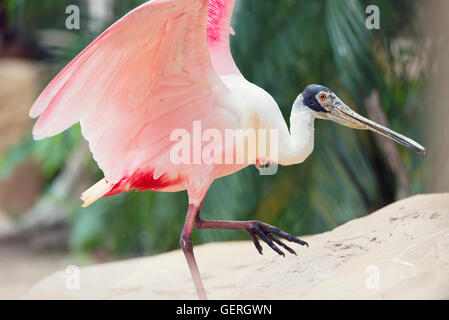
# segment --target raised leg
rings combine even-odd
[[[199,299],[203,300],[207,299],[206,293],[201,279],[199,271],[193,251],[192,232],[196,219],[199,213],[199,208],[193,205],[189,205],[189,207],[180,240],[180,244],[185,256],[190,270]]]
[[[202,229],[221,229],[240,230],[247,231],[260,254],[263,254],[261,246],[257,238],[259,238],[266,243],[276,252],[280,255],[285,257],[285,253],[281,251],[277,245],[279,245],[290,253],[296,255],[296,252],[278,239],[282,238],[288,241],[297,243],[303,246],[309,246],[306,242],[295,237],[285,232],[280,229],[262,222],[256,221],[237,222],[233,221],[208,221],[200,219],[199,212],[195,218],[194,224],[195,228]]]
[[[192,231],[194,227],[198,229],[226,229],[247,231],[260,254],[263,254],[261,246],[258,239],[259,238],[266,243],[276,252],[281,256],[285,256],[284,252],[279,249],[278,245],[290,253],[296,255],[296,252],[278,239],[280,238],[305,246],[309,246],[306,242],[295,237],[285,232],[280,229],[262,222],[256,221],[247,221],[243,222],[229,221],[210,221],[202,220],[199,215],[201,206],[189,205],[189,207],[180,240],[180,244],[186,258],[194,283],[198,297],[202,300],[208,299],[202,282],[194,254],[193,250],[192,235]]]

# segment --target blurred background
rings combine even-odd
[[[426,146],[428,154],[422,157],[372,134],[345,128],[329,122],[317,121],[315,150],[307,161],[300,166],[282,167],[275,176],[259,176],[258,169],[251,167],[215,182],[206,199],[202,214],[206,219],[260,220],[277,226],[293,234],[304,235],[323,232],[413,194],[449,191],[449,106],[449,69],[447,59],[449,52],[449,2],[444,0],[421,1],[353,0],[238,0],[233,22],[232,52],[238,66],[247,79],[262,87],[275,97],[287,121],[294,99],[308,83],[319,83],[330,87],[355,110],[416,140]],[[31,105],[45,85],[74,57],[113,22],[144,1],[138,0],[0,0],[0,297],[15,297],[46,274],[72,264],[83,265],[154,254],[177,249],[187,206],[187,193],[127,193],[103,199],[86,209],[81,209],[79,195],[102,177],[77,126],[58,136],[37,143],[31,139],[33,120],[27,116]],[[244,232],[212,230],[193,233],[195,243],[249,239]],[[365,8],[372,3],[380,8],[380,30],[367,30]],[[80,29],[66,29],[66,9],[70,4],[80,7]]]

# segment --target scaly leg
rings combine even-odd
[[[184,253],[191,273],[198,296],[200,300],[206,300],[207,298],[206,294],[200,275],[199,271],[193,251],[192,232],[196,219],[199,213],[200,208],[193,205],[189,205],[189,206],[183,230],[181,235],[180,242],[181,247]]]
[[[295,251],[283,243],[277,238],[282,238],[288,241],[297,243],[303,246],[309,246],[306,242],[295,237],[273,226],[257,221],[247,221],[243,222],[229,221],[210,221],[202,220],[199,215],[201,206],[189,205],[185,223],[181,236],[180,243],[187,260],[188,264],[194,283],[198,296],[202,300],[208,299],[201,279],[199,271],[193,251],[192,235],[192,231],[194,227],[198,229],[223,229],[247,231],[260,254],[262,254],[262,248],[258,239],[259,238],[266,243],[276,252],[282,256],[286,255],[281,251],[277,245],[279,245],[290,253],[296,255]]]
[[[281,251],[277,245],[279,245],[290,253],[296,255],[295,251],[283,243],[277,238],[282,238],[288,241],[297,243],[303,246],[309,246],[306,242],[295,237],[285,232],[280,229],[259,221],[248,221],[244,222],[226,221],[208,221],[200,219],[199,212],[195,219],[194,224],[195,228],[202,229],[221,229],[240,230],[247,231],[250,235],[253,242],[260,254],[262,254],[262,248],[257,238],[259,238],[266,243],[276,252],[282,256],[286,255]]]

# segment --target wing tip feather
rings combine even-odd
[[[85,208],[89,206],[99,199],[105,195],[112,189],[112,185],[109,184],[106,180],[107,179],[102,179],[83,193],[82,194],[80,198],[83,202],[82,207]]]

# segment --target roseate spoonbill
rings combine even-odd
[[[206,295],[194,256],[191,235],[193,228],[247,230],[259,253],[263,253],[258,237],[280,255],[284,255],[279,246],[291,253],[296,253],[278,239],[283,239],[303,245],[307,243],[279,229],[261,222],[206,221],[201,219],[199,213],[207,191],[214,179],[228,175],[260,160],[277,163],[284,166],[302,163],[312,153],[314,142],[314,120],[318,118],[331,120],[351,128],[372,130],[420,153],[426,152],[422,146],[410,139],[358,115],[346,105],[327,87],[316,85],[308,85],[294,103],[288,128],[275,101],[267,92],[247,81],[236,66],[230,52],[229,35],[232,30],[230,25],[235,0],[153,0],[135,9],[110,27],[63,69],[41,94],[30,111],[30,116],[39,118],[33,130],[34,139],[41,139],[60,133],[79,121],[94,157],[106,177],[81,195],[85,207],[102,197],[132,190],[150,190],[170,192],[188,190],[189,205],[180,243],[187,260],[197,293],[202,300]],[[278,133],[278,159],[251,159],[252,163],[239,164],[175,165],[170,159],[170,150],[175,143],[169,138],[173,131],[181,128],[191,133],[194,121],[200,121],[206,127],[222,131],[228,129],[275,129]]]

